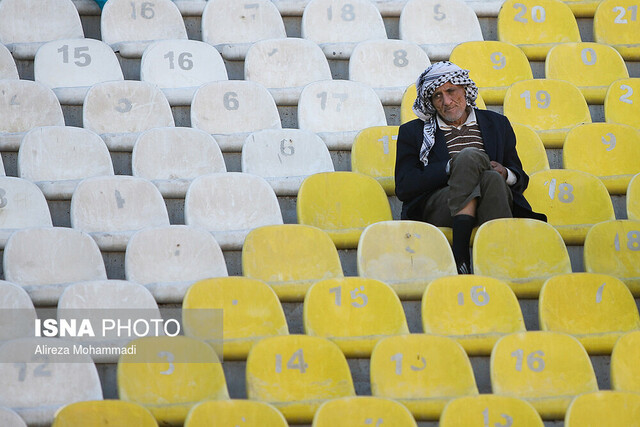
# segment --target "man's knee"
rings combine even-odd
[[[475,167],[482,170],[486,169],[490,169],[490,160],[485,151],[472,147],[466,147],[457,154],[452,162],[452,166],[464,169]]]

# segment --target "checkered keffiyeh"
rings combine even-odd
[[[423,130],[423,142],[420,151],[420,159],[426,167],[428,160],[428,155],[435,142],[436,118],[436,110],[431,101],[431,97],[436,89],[447,82],[456,85],[464,86],[467,105],[473,108],[477,108],[475,103],[478,93],[478,89],[475,83],[469,77],[469,72],[448,61],[441,61],[433,64],[426,69],[419,77],[416,83],[417,95],[416,99],[413,105],[413,110],[416,115],[425,122]]]

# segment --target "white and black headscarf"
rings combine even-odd
[[[417,96],[413,106],[413,110],[416,115],[425,122],[423,133],[423,142],[420,151],[420,159],[426,167],[428,160],[428,155],[435,142],[436,120],[436,110],[431,101],[431,97],[436,89],[447,82],[456,85],[464,86],[465,90],[465,96],[467,105],[473,108],[477,108],[475,103],[478,93],[478,89],[475,83],[469,77],[469,72],[448,61],[436,62],[430,66],[421,74],[416,82]]]

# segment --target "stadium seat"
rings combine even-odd
[[[212,348],[204,342],[193,338],[182,336],[140,337],[130,342],[129,346],[136,346],[136,354],[122,354],[117,365],[117,381],[118,395],[121,400],[136,403],[145,407],[152,413],[160,425],[182,425],[190,409],[198,403],[207,400],[224,400],[229,398],[226,382],[221,363]]]
[[[82,179],[93,176],[113,175],[114,171],[110,154],[103,140],[95,133],[86,129],[68,126],[45,126],[35,128],[27,132],[22,140],[18,155],[18,173],[21,178],[34,182],[48,200],[70,200],[77,185]]]
[[[585,239],[583,252],[585,272],[605,274],[616,277],[625,283],[634,296],[640,296],[640,271],[638,267],[640,263],[640,220],[616,220],[598,223],[591,227]]]
[[[399,126],[376,126],[363,129],[355,137],[351,150],[351,170],[374,178],[381,184],[387,195],[391,196],[395,195],[395,182],[394,173],[396,153],[396,145]]]
[[[360,238],[357,251],[357,267],[359,276],[380,280],[390,285],[397,293],[401,299],[419,300],[422,296],[427,285],[433,280],[439,277],[457,274],[454,260],[450,245],[441,231],[433,225],[424,222],[401,220],[376,222],[365,228]]]
[[[409,333],[407,323],[401,302],[390,286],[376,279],[356,277],[327,279],[317,282],[310,287],[305,296],[303,311],[303,324],[306,335],[326,337],[336,343],[348,358],[367,358],[378,341],[384,337]]]
[[[315,173],[334,171],[334,166],[329,151],[323,141],[314,133],[297,129],[267,129],[250,134],[242,148],[241,167],[243,172],[260,176],[268,182],[278,196],[296,196],[302,182],[306,177]]]
[[[508,426],[513,424],[532,427],[544,427],[543,420],[532,405],[526,401],[518,398],[488,394],[483,394],[478,396],[461,397],[453,400],[445,407],[440,418],[439,427],[458,427],[479,426],[482,419],[484,426]]]
[[[263,402],[240,399],[232,399],[234,400],[212,401],[212,400],[200,403],[194,406],[189,413],[185,421],[184,427],[207,427],[212,425],[240,425],[243,423],[250,425],[259,425],[265,427],[288,427],[286,420],[280,411],[271,405]]]
[[[595,375],[588,355],[584,348],[576,338],[564,333],[544,331],[531,331],[507,335],[498,340],[493,350],[490,361],[490,373],[492,390],[494,394],[520,398],[526,400],[533,405],[544,420],[563,419],[566,411],[573,398],[578,395],[599,390]]]
[[[308,39],[320,46],[327,58],[336,59],[349,59],[356,44],[362,41],[377,39],[387,39],[387,34],[382,17],[377,7],[369,1],[365,0],[310,0],[306,5],[302,14],[301,27],[302,38]]]
[[[592,123],[577,126],[570,130],[566,138],[562,151],[564,168],[579,170],[597,176],[604,184],[610,194],[625,194],[630,181],[634,175],[640,173],[640,131],[628,125],[611,123]]]
[[[522,49],[530,61],[543,61],[552,47],[558,44],[572,42],[582,42],[576,19],[568,5],[559,0],[506,0],[501,7],[497,19],[498,40],[515,44]]]
[[[537,132],[546,148],[562,148],[566,135],[571,128],[582,123],[591,123],[591,118],[588,106],[581,92],[576,86],[569,82],[561,80],[543,79],[533,79],[514,83],[507,90],[504,101],[504,114],[513,122],[530,126]]]
[[[640,22],[637,17],[637,4],[632,0],[603,0],[599,4],[593,17],[593,26],[594,40],[598,43],[610,45],[620,52],[623,58],[627,61],[636,61],[640,60]]]
[[[450,338],[426,334],[408,334],[381,339],[372,352],[370,364],[371,389],[373,396],[393,399],[405,405],[417,420],[437,420],[447,402],[457,397],[479,394],[477,388],[471,364],[464,350],[457,342]]]
[[[640,174],[636,174],[631,180],[628,187],[626,199],[627,213],[628,218],[634,220],[640,220],[640,178],[638,178]]]
[[[71,342],[57,338],[22,338],[5,342],[0,347],[0,376],[2,383],[0,390],[0,406],[12,409],[29,425],[50,425],[53,421],[55,413],[59,408],[76,401],[91,400],[101,400],[103,397],[101,385],[97,370],[89,355],[73,354],[73,346]],[[49,353],[35,354],[39,347],[43,351],[51,351],[53,347],[67,349],[71,355]]]
[[[0,43],[0,79],[19,79],[19,75],[15,61],[11,53],[7,48],[7,47]]]
[[[71,199],[70,213],[71,227],[89,233],[94,239],[102,251],[125,251],[128,240],[135,232],[146,227],[170,225],[166,206],[158,189],[149,181],[142,178],[126,176],[104,176],[87,178],[79,183]]]
[[[65,287],[74,282],[107,279],[106,269],[99,248],[91,237],[84,232],[64,227],[38,227],[18,230],[12,234],[6,244],[3,256],[4,272],[5,279],[21,286],[27,291],[36,305],[56,305]]]
[[[53,40],[68,38],[81,38],[85,36],[78,11],[71,0],[3,0],[0,5],[0,43],[4,44],[11,52],[15,59],[26,60],[32,60],[35,56],[37,50],[43,43]]]
[[[254,43],[260,40],[286,38],[286,33],[282,17],[275,4],[268,0],[237,0],[230,2],[226,0],[209,0],[206,5],[202,14],[201,26],[202,40],[218,49],[224,58],[231,61],[244,59],[248,49]]]
[[[417,94],[415,83],[407,88],[404,93],[401,101],[400,120],[401,124],[408,122],[417,118],[412,108],[416,98]],[[479,109],[486,109],[486,105],[481,95],[479,93],[476,100],[476,104]]]
[[[554,227],[544,222],[531,219],[517,218],[498,219],[482,224],[477,230],[473,244],[473,265],[475,274],[493,277],[505,281],[519,298],[537,298],[540,290],[545,280],[553,275],[571,273],[571,265],[567,249],[561,236]]]
[[[384,105],[399,105],[406,88],[415,82],[416,78],[431,64],[427,55],[418,44],[405,40],[370,40],[358,43],[354,49],[349,61],[349,80],[360,82],[368,85],[373,88]]]
[[[554,226],[562,237],[566,245],[583,245],[587,232],[592,225],[602,221],[613,220],[615,216],[611,199],[605,185],[595,176],[582,171],[563,169],[553,169],[555,170],[540,171],[531,175],[529,185],[524,194],[534,211],[543,213],[547,215],[548,223]]]
[[[249,81],[230,80],[207,83],[203,85],[196,91],[191,106],[191,126],[204,131],[213,135],[223,152],[231,151],[239,152],[247,137],[250,133],[264,129],[281,129],[282,127],[277,107],[273,98],[265,87],[257,83]]]
[[[245,277],[259,279],[271,285],[281,301],[302,301],[309,287],[314,283],[323,279],[343,277],[343,271],[338,252],[333,242],[327,233],[315,227],[298,224],[284,224],[267,226],[256,228],[250,231],[246,238],[242,251],[242,273]]]
[[[386,126],[387,122],[382,103],[372,88],[362,83],[345,80],[325,80],[308,84],[302,91],[298,105],[298,128],[317,133],[325,142],[330,150],[349,150],[357,133],[364,128],[375,126]]]
[[[0,407],[0,422],[2,426],[9,427],[27,427],[27,425],[23,419],[14,411],[8,408]]]
[[[581,42],[582,43],[564,43],[554,46],[547,55],[545,63],[545,77],[549,79],[556,79],[569,81],[579,88],[588,104],[603,104],[607,90],[614,81],[629,77],[626,64],[618,52],[610,46],[602,44]]]
[[[157,186],[164,198],[184,198],[191,181],[199,176],[211,173],[226,172],[226,166],[220,149],[216,141],[210,134],[198,129],[179,127],[162,127],[145,130],[138,137],[132,150],[132,175],[150,180]]]
[[[142,55],[140,67],[140,80],[155,84],[163,91],[170,105],[190,106],[195,92],[201,85],[212,81],[227,80],[227,71],[221,56],[214,47],[206,43],[195,40],[175,39],[177,40],[162,40],[154,42],[145,49]]]
[[[640,130],[640,78],[630,78],[628,79],[622,79],[612,83],[607,92],[604,103],[604,113],[606,122],[627,124]]]
[[[451,53],[449,60],[464,69],[468,69],[470,77],[478,86],[480,94],[486,103],[502,105],[507,89],[512,83],[533,78],[531,67],[525,54],[520,48],[508,42],[492,41],[468,41],[455,46]]]
[[[227,276],[227,268],[221,249],[211,234],[200,228],[181,225],[173,225],[142,229],[132,236],[127,245],[124,262],[125,277],[130,281],[144,285],[152,294],[157,301],[163,303],[181,303],[186,292],[190,285],[196,281],[212,277]]]
[[[523,316],[515,295],[505,282],[491,277],[472,275],[455,275],[436,279],[429,284],[423,296],[421,307],[423,331],[426,333],[447,336],[458,341],[470,356],[488,356],[497,340],[506,334],[525,331]]]
[[[251,45],[247,52],[244,64],[244,71],[245,79],[256,82],[268,88],[277,105],[297,106],[303,87],[312,82],[332,79],[331,71],[327,60],[320,47],[310,40],[295,38],[278,38],[258,41]]]
[[[84,38],[64,39],[47,42],[38,49],[34,59],[34,73],[35,81],[39,82],[52,89],[62,105],[82,105],[87,92],[91,86],[100,82],[122,80],[124,79],[120,64],[112,49],[105,43],[99,40]]]
[[[388,199],[382,187],[373,178],[353,172],[327,172],[311,175],[304,180],[299,191],[297,201],[297,215],[299,223],[315,226],[327,232],[332,239],[338,249],[356,248],[362,231],[370,224],[381,221],[393,220]]]
[[[276,195],[270,185],[261,177],[245,173],[231,172],[204,175],[194,179],[186,194],[184,212],[185,224],[201,227],[211,232],[218,242],[223,250],[240,250],[248,232],[257,227],[284,223]]]
[[[247,358],[246,373],[247,395],[248,399],[270,403],[281,411],[290,424],[310,424],[318,407],[325,401],[340,397],[355,396],[354,388],[348,363],[337,345],[325,338],[303,335],[288,335],[262,339],[253,346]]]
[[[0,328],[0,343],[9,340],[33,335],[33,327],[37,315],[32,301],[26,291],[21,287],[13,283],[4,280],[0,280],[0,324],[2,324],[2,328]],[[0,415],[0,423],[2,423],[2,415]]]
[[[529,175],[540,170],[546,170],[550,169],[548,157],[544,146],[539,136],[531,127],[517,123],[512,123],[512,127],[516,136],[516,149],[523,166],[523,170]]]
[[[640,395],[633,393],[620,392],[605,390],[607,391],[594,392],[581,395],[574,399],[568,409],[565,418],[565,427],[596,427],[606,425],[629,426],[636,424],[640,418]]]
[[[399,20],[399,38],[419,44],[426,52],[431,60],[444,60],[448,59],[453,48],[458,44],[469,41],[482,41],[483,37],[478,18],[473,10],[466,2],[458,0],[450,0],[446,2],[441,2],[437,0],[409,0],[403,8]]]
[[[139,133],[152,128],[159,127],[174,126],[174,119],[167,99],[158,87],[148,82],[127,80],[98,83],[92,86],[87,93],[83,106],[83,127],[101,135],[110,151],[131,151]]]
[[[0,248],[4,248],[10,235],[15,231],[19,229],[31,227],[52,227],[52,222],[50,212],[45,198],[40,189],[33,183],[24,179],[14,177],[0,176],[0,206],[2,210],[2,214],[0,217]],[[5,275],[5,279],[10,280]]]
[[[65,122],[60,103],[52,90],[41,84],[33,81],[25,80],[6,79],[0,81],[0,148],[4,151],[18,151],[24,133],[37,126],[64,126]]]
[[[155,419],[149,410],[142,406],[131,402],[127,402],[120,400],[94,400],[92,401],[84,401],[72,403],[61,408],[56,414],[53,422],[52,427],[76,427],[82,425],[86,426],[95,425],[116,425],[120,427],[157,427],[158,425]]]
[[[640,364],[637,363],[637,356],[640,349],[640,331],[635,331],[627,334],[618,339],[613,349],[610,361],[610,367],[611,389],[617,391],[640,393]]]
[[[217,277],[197,281],[188,290],[184,298],[182,309],[183,323],[186,335],[206,341],[216,349],[221,349],[225,360],[246,360],[248,353],[254,344],[265,337],[289,334],[288,328],[283,310],[275,292],[265,283],[259,280],[240,276],[228,277]],[[214,316],[218,314],[223,316],[222,330],[212,330],[211,322],[207,320],[207,316]],[[201,314],[205,309],[209,313]]]
[[[368,396],[356,396],[335,399],[325,402],[319,407],[313,420],[312,427],[325,427],[367,425],[377,426],[382,425],[392,425],[396,427],[417,427],[416,421],[406,407],[400,403],[390,399]]]
[[[100,29],[102,40],[123,58],[141,58],[144,51],[154,40],[178,39],[187,39],[186,27],[180,11],[174,2],[170,0],[156,0],[152,3],[141,0],[110,0],[102,9],[100,20]]]
[[[617,339],[627,332],[640,329],[640,317],[634,299],[626,285],[621,280],[609,275],[590,273],[573,273],[551,277],[546,281],[540,293],[539,306],[540,330],[562,332],[573,335],[581,342],[589,354],[610,354]]]

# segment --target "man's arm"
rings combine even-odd
[[[516,182],[510,186],[515,191],[522,193],[527,188],[529,179],[528,175],[524,171],[516,149],[516,138],[512,127],[506,116],[502,116],[504,123],[504,155],[502,165],[510,170],[516,177]]]

